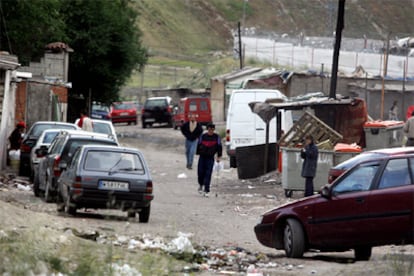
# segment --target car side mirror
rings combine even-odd
[[[320,193],[322,197],[329,199],[331,198],[331,191],[328,185],[324,185],[321,190]]]

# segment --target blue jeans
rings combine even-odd
[[[186,153],[185,151],[187,163],[187,167],[192,167],[194,156],[196,152],[197,144],[197,139],[193,141],[186,139],[185,144]]]
[[[210,191],[210,185],[213,167],[214,165],[214,157],[209,157],[201,156],[199,157],[198,166],[198,182],[200,186],[204,186],[204,191],[207,193],[211,192]]]

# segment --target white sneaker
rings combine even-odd
[[[209,197],[209,193],[207,192],[205,192],[204,195],[204,197]]]

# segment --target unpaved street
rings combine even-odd
[[[391,246],[375,248],[370,262],[353,262],[353,251],[341,253],[307,253],[303,259],[289,259],[284,257],[284,252],[274,250],[261,246],[256,240],[253,229],[261,213],[288,200],[285,197],[277,174],[270,174],[257,179],[243,181],[238,179],[236,169],[228,169],[228,162],[224,155],[225,169],[218,174],[213,174],[211,196],[207,198],[200,196],[197,191],[196,169],[190,170],[185,169],[184,141],[180,131],[162,127],[143,129],[139,126],[116,125],[120,143],[125,146],[136,147],[142,150],[149,165],[153,179],[155,197],[152,207],[149,224],[140,223],[136,220],[127,220],[126,214],[119,211],[87,210],[87,213],[80,210],[76,218],[57,214],[55,204],[48,204],[33,196],[33,192],[10,187],[0,190],[0,199],[21,209],[19,216],[27,215],[32,221],[37,215],[48,216],[51,225],[60,225],[60,228],[75,228],[81,231],[113,232],[128,237],[146,234],[156,237],[175,238],[179,232],[191,234],[190,240],[194,245],[207,246],[211,248],[241,248],[249,252],[250,261],[256,265],[262,262],[261,272],[266,275],[405,275],[414,262],[414,250],[413,246],[397,247]],[[218,276],[218,271],[206,271],[197,273],[207,273]],[[293,193],[293,200],[300,198],[302,193]],[[402,273],[397,273],[401,267],[403,267]],[[21,218],[14,223],[22,223]]]

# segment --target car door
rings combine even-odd
[[[414,187],[412,179],[414,168],[414,158],[395,158],[389,160],[386,164],[383,171],[374,188],[367,199],[368,209],[371,226],[370,234],[367,238],[372,242],[376,244],[405,243],[409,243],[413,241],[414,224],[413,219],[414,197]]]
[[[354,244],[355,240],[359,240],[367,238],[370,234],[371,228],[371,220],[367,215],[369,211],[367,201],[370,194],[370,189],[373,182],[376,178],[381,164],[378,162],[372,162],[360,165],[354,168],[333,184],[331,197],[315,205],[313,214],[309,221],[310,226],[309,239],[312,244],[328,247],[341,245],[345,247]]]

